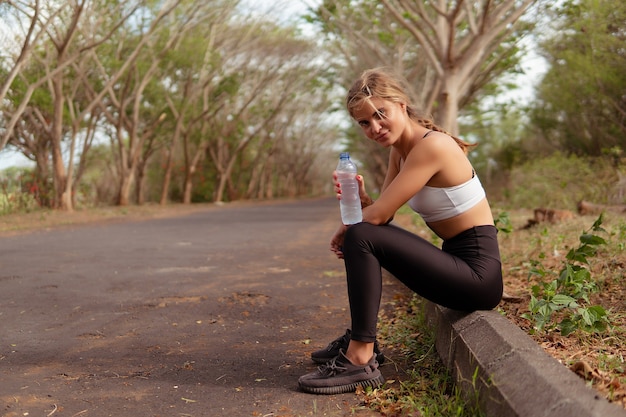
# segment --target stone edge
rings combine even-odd
[[[436,331],[436,348],[442,360],[455,379],[463,394],[469,400],[476,400],[481,410],[489,417],[626,417],[626,411],[620,406],[609,402],[598,394],[594,389],[587,386],[583,380],[541,349],[539,345],[520,329],[496,311],[477,311],[468,313],[451,310],[427,301],[426,318]]]

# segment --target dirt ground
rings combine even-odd
[[[210,208],[212,204],[195,204],[191,205],[175,204],[162,205],[149,204],[140,206],[116,207],[108,207],[84,209],[79,209],[69,212],[54,210],[44,210],[27,213],[19,213],[0,215],[0,236],[9,236],[41,230],[49,230],[56,228],[94,223],[118,222],[132,220],[143,220],[183,215],[196,212]]]

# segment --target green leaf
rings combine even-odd
[[[533,285],[531,288],[532,293],[531,298],[531,303],[533,298],[534,299],[540,295],[541,291],[541,287],[538,285]]]
[[[563,294],[558,294],[553,297],[552,302],[553,303],[560,306],[573,308],[578,307],[578,305],[575,299],[567,295]]]
[[[575,249],[571,249],[566,256],[567,259],[571,261],[583,263],[587,264],[588,262],[587,257],[595,255],[595,249],[590,246],[583,246]]]
[[[577,311],[577,315],[582,322],[580,327],[588,332],[601,332],[607,329],[608,321],[608,315],[605,309],[602,306],[596,305],[585,308],[579,308]]]
[[[606,317],[609,315],[608,314],[604,308],[602,306],[598,305],[594,305],[587,308],[588,310],[593,311],[594,314],[598,317]]]
[[[606,232],[606,230],[601,227],[601,226],[603,219],[604,213],[600,213],[599,217],[597,218],[592,226],[592,230],[595,231],[599,231]]]
[[[554,304],[550,303],[545,303],[538,308],[538,315],[543,317],[550,318],[551,316],[554,311],[558,310],[558,306]]]
[[[559,324],[559,329],[561,332],[562,336],[567,336],[576,331],[578,328],[577,324],[572,320],[568,318],[562,320]]]
[[[603,238],[599,236],[591,234],[582,234],[580,237],[580,242],[587,245],[595,245],[597,246],[606,244],[606,240]]]

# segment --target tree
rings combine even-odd
[[[383,4],[412,35],[420,46],[422,54],[437,73],[437,83],[431,87],[436,101],[435,113],[437,122],[454,133],[458,133],[458,114],[462,103],[468,103],[480,88],[510,67],[512,58],[518,51],[517,41],[528,28],[520,19],[537,0],[490,0],[472,1],[458,0],[454,1],[442,0],[425,2],[404,0],[382,0]]]
[[[580,155],[599,156],[606,152],[619,153],[626,149],[626,51],[624,47],[626,41],[626,3],[606,0],[565,1],[554,13],[555,29],[542,43],[544,54],[550,66],[538,89],[536,105],[532,113],[532,121],[544,138],[553,148]]]
[[[181,199],[187,204],[194,200],[194,189],[200,176],[212,184],[202,184],[204,197],[214,201],[235,200],[247,195],[271,195],[269,189],[281,164],[273,165],[266,162],[270,159],[276,160],[276,145],[292,132],[291,123],[298,123],[291,114],[299,110],[301,119],[323,111],[327,107],[312,108],[311,96],[321,92],[310,90],[322,67],[315,61],[317,50],[312,42],[298,38],[293,28],[281,27],[264,19],[239,15],[232,19],[221,17],[197,30],[181,43],[170,59],[180,64],[168,79],[167,100],[174,122],[173,135],[166,152],[166,166],[161,197],[161,204],[167,200],[175,154],[183,172]],[[298,170],[307,173],[306,165],[302,165]],[[292,155],[289,149],[282,149],[285,155]],[[327,143],[332,136],[321,136]],[[179,141],[182,146],[177,149],[173,146]]]
[[[240,52],[241,44],[250,39],[245,34],[232,31],[230,21],[236,5],[231,3],[217,10],[214,16],[202,26],[197,26],[181,41],[176,49],[171,51],[167,61],[175,63],[177,70],[168,72],[167,88],[163,92],[174,121],[172,134],[166,145],[166,162],[161,191],[160,203],[165,204],[169,197],[171,178],[179,143],[182,141],[182,152],[185,175],[183,187],[183,203],[190,203],[194,176],[204,156],[208,143],[207,132],[218,116],[225,101],[237,92],[232,86],[233,78],[224,75],[224,62],[237,56]]]
[[[520,42],[533,28],[533,24],[521,18],[535,5],[540,6],[541,0],[483,0],[479,1],[451,0],[422,1],[396,0],[383,0],[379,3],[349,0],[325,0],[312,14],[329,40],[341,51],[349,68],[341,79],[345,86],[363,69],[376,66],[388,66],[405,76],[413,88],[410,94],[425,115],[433,115],[436,123],[454,134],[458,134],[459,110],[495,91],[491,86],[505,73],[517,70],[521,49]],[[387,163],[382,151],[368,149],[362,153],[379,186]],[[355,131],[348,131],[347,138],[357,138]],[[360,141],[358,146],[372,146],[366,142]]]
[[[135,182],[135,178],[142,178],[149,156],[153,154],[154,137],[156,130],[165,117],[166,104],[164,100],[161,81],[167,77],[167,72],[163,72],[163,60],[167,58],[169,52],[179,44],[189,30],[206,22],[213,14],[212,10],[219,2],[208,3],[178,0],[168,4],[167,9],[143,10],[153,13],[151,18],[145,19],[141,28],[135,21],[132,26],[125,29],[129,35],[117,38],[120,44],[111,46],[109,50],[112,54],[109,60],[101,63],[105,75],[110,72],[121,73],[119,81],[107,88],[107,97],[104,113],[109,123],[115,127],[115,148],[119,179],[118,205],[129,205],[132,185],[136,185],[140,197],[142,182]],[[151,88],[161,92],[150,95]]]
[[[297,39],[290,28],[281,28],[269,22],[261,22],[260,25],[241,27],[252,35],[240,51],[236,59],[230,60],[225,67],[236,86],[237,94],[229,97],[222,107],[223,111],[214,131],[217,135],[212,136],[207,148],[207,152],[218,173],[218,182],[215,194],[215,201],[222,201],[227,193],[229,199],[233,199],[243,193],[248,184],[248,180],[241,180],[242,186],[238,187],[233,177],[236,167],[245,164],[249,152],[258,155],[253,149],[259,149],[260,142],[267,142],[260,148],[271,147],[271,142],[282,140],[276,134],[278,130],[268,130],[280,116],[286,123],[289,119],[289,106],[296,108],[306,100],[307,94],[302,93],[318,75],[321,67],[313,62],[317,51],[310,42]],[[247,169],[241,177],[242,171],[236,172],[241,178],[249,178]],[[245,67],[245,77],[237,75],[241,69]]]
[[[38,117],[38,121],[46,132],[45,140],[49,142],[48,150],[52,164],[53,192],[50,200],[51,206],[69,210],[73,210],[74,168],[74,153],[77,135],[82,128],[85,120],[92,120],[86,124],[87,132],[85,138],[93,138],[93,122],[98,119],[91,112],[98,104],[103,95],[94,94],[87,103],[74,100],[78,90],[75,80],[86,80],[85,76],[81,71],[89,72],[90,66],[84,62],[97,55],[89,54],[108,40],[121,24],[137,11],[143,3],[115,2],[88,2],[84,0],[67,2],[61,10],[49,14],[53,16],[47,25],[51,29],[46,31],[47,36],[37,47],[37,52],[31,65],[40,68],[41,75],[32,79],[22,78],[28,87],[21,90],[21,97],[13,96],[12,103],[19,103],[5,128],[7,138],[14,136],[14,128],[36,91],[40,90],[44,84],[48,86],[51,100],[46,111],[48,117]],[[69,131],[70,153],[66,169],[62,145]],[[107,74],[104,91],[107,84],[115,82],[119,75],[115,74]],[[48,163],[48,159],[40,155],[36,159],[38,163]],[[32,114],[42,114],[40,110],[35,109]],[[86,96],[80,93],[80,100],[85,100]],[[41,173],[49,170],[39,167]],[[15,142],[19,142],[19,138],[14,137]]]
[[[324,66],[314,42],[299,36],[295,27],[285,27],[267,19],[243,15],[236,2],[221,0],[202,2],[190,0],[120,2],[115,0],[71,0],[58,11],[30,53],[31,58],[22,66],[8,89],[2,119],[3,135],[10,130],[11,143],[36,160],[42,183],[51,186],[47,205],[71,211],[82,174],[93,175],[91,151],[108,149],[112,152],[107,169],[118,184],[117,204],[130,204],[133,184],[137,203],[143,202],[146,171],[154,165],[149,161],[162,149],[167,160],[165,172],[150,176],[164,177],[161,202],[167,201],[170,178],[177,163],[183,166],[182,200],[190,203],[200,170],[206,170],[214,186],[211,199],[222,200],[252,196],[295,195],[311,187],[310,173],[315,165],[315,153],[334,140],[335,134],[315,134],[330,130],[323,120],[328,108],[328,84],[322,91],[317,83]],[[111,138],[111,148],[102,147],[101,138]],[[287,181],[279,181],[279,175],[284,175]],[[297,171],[285,171],[285,165]]]
[[[5,105],[5,98],[12,84],[22,69],[29,61],[32,52],[46,32],[51,23],[64,8],[60,5],[55,9],[44,8],[38,0],[31,3],[16,1],[8,1],[4,4],[0,3],[0,17],[4,21],[3,25],[6,30],[3,34],[2,42],[6,56],[0,56],[2,79],[0,83],[0,108],[5,124],[0,136],[0,151],[4,148],[13,133],[13,128],[22,114],[36,87],[44,83],[50,75],[39,80],[15,107],[14,111],[9,111]]]

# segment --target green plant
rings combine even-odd
[[[597,284],[593,279],[588,268],[590,258],[597,255],[598,247],[607,243],[604,239],[594,233],[607,232],[601,227],[603,215],[602,213],[589,230],[582,233],[579,246],[570,250],[567,254],[563,267],[556,278],[551,280],[545,278],[553,273],[543,268],[540,261],[531,261],[532,266],[529,272],[529,277],[536,277],[539,283],[533,286],[528,313],[522,315],[533,323],[535,331],[549,331],[558,328],[565,337],[578,329],[589,332],[601,332],[607,329],[609,321],[607,312],[601,305],[590,305],[590,295],[598,290]]]
[[[0,194],[0,215],[15,213],[28,213],[37,210],[38,206],[33,196],[27,193],[19,192],[15,192],[13,193],[6,193]]]
[[[546,207],[568,209],[574,208],[581,199],[610,205],[611,197],[619,180],[619,171],[611,164],[611,160],[606,157],[583,157],[555,153],[548,156],[533,158],[523,164],[516,165],[511,168],[509,198],[506,205],[510,207],[532,209],[539,207]]]
[[[510,219],[509,214],[508,212],[502,212],[494,219],[494,223],[498,231],[508,234],[512,232],[513,230],[513,226]]]
[[[622,251],[626,248],[626,244],[624,243],[626,240],[626,223],[622,222],[618,225],[618,232],[616,232],[616,234],[618,238],[618,244],[617,244],[620,251]]]
[[[406,302],[397,300],[394,305],[393,317],[380,316],[379,339],[383,343],[386,353],[395,352],[401,355],[401,362],[396,355],[387,356],[395,367],[404,367],[407,378],[398,383],[389,383],[379,389],[362,391],[365,406],[374,409],[384,416],[400,416],[419,415],[425,417],[479,417],[484,415],[478,407],[477,399],[464,397],[454,380],[439,357],[435,348],[435,330],[427,324],[423,309],[424,300],[415,294]]]

